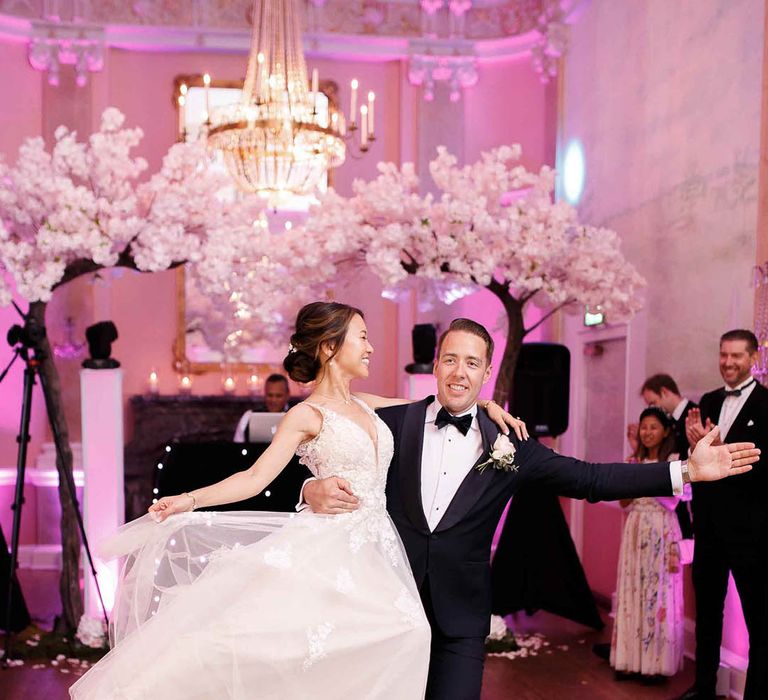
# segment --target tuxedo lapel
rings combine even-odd
[[[421,530],[429,532],[421,497],[421,468],[426,412],[427,407],[435,398],[431,396],[424,400],[412,403],[407,406],[401,429],[399,449],[399,487],[407,515],[414,526]]]
[[[477,414],[478,423],[481,431],[483,446],[483,452],[464,479],[449,505],[445,514],[436,527],[435,532],[446,530],[459,522],[479,499],[492,482],[496,470],[489,468],[481,472],[475,468],[489,458],[490,450],[499,432],[498,427],[489,419],[484,411],[479,410]]]

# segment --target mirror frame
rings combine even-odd
[[[221,372],[224,366],[233,373],[247,373],[265,376],[274,372],[284,373],[281,361],[275,363],[219,362],[194,362],[188,359],[186,352],[186,282],[185,265],[176,269],[176,287],[177,327],[173,350],[173,369],[180,373],[201,374],[209,372]],[[176,124],[179,124],[178,115],[179,106],[177,99],[181,84],[185,84],[189,87],[204,87],[202,74],[187,74],[174,77],[172,99],[176,113]],[[337,108],[339,103],[339,90],[337,82],[330,80],[322,80],[319,85],[320,91],[324,93],[332,105]],[[210,86],[216,88],[242,88],[245,80],[217,80],[211,79]],[[333,185],[333,168],[328,173],[328,187]],[[182,134],[177,132],[176,139],[181,140]]]

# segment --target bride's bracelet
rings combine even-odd
[[[182,494],[191,498],[193,503],[191,511],[195,510],[197,506],[196,503],[196,499],[194,495],[192,493],[188,492],[184,492],[184,494]]]
[[[491,403],[495,403],[493,399],[486,399],[488,400],[484,400],[478,401],[478,405],[485,411],[487,412],[488,408]]]

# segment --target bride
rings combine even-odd
[[[69,690],[75,700],[233,698],[373,698],[406,700],[424,697],[430,652],[430,631],[401,541],[387,513],[385,491],[388,467],[393,453],[393,436],[373,410],[407,401],[350,392],[350,380],[367,377],[372,350],[362,312],[345,304],[314,302],[300,309],[284,366],[294,381],[315,383],[313,394],[286,414],[270,446],[252,467],[210,486],[160,500],[142,517],[124,526],[101,548],[104,556],[126,556],[109,631],[113,649]],[[336,476],[338,485],[360,498],[358,509],[336,516],[251,512],[193,512],[197,509],[240,501],[260,493],[280,472],[296,452],[316,477]],[[490,401],[483,406],[506,433],[505,421],[518,431],[522,425]]]

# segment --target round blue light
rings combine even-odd
[[[585,157],[581,143],[577,140],[573,140],[567,145],[563,163],[563,189],[566,200],[572,205],[576,205],[579,201],[583,192],[585,180]]]

